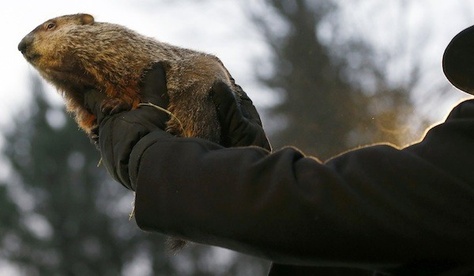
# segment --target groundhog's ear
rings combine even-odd
[[[85,25],[89,25],[94,23],[94,17],[92,15],[88,14],[81,14],[80,19],[82,24]]]

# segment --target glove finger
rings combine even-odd
[[[220,123],[222,127],[223,135],[223,145],[232,147],[241,146],[245,146],[256,145],[271,150],[271,147],[261,125],[260,118],[257,111],[249,97],[242,91],[242,99],[240,104],[238,104],[236,97],[229,86],[222,82],[216,82],[212,88],[212,98],[216,107]],[[244,109],[248,116],[244,116]]]
[[[234,136],[230,137],[230,143],[232,147],[247,146],[258,146],[266,149],[271,152],[272,148],[270,143],[263,130],[260,126],[253,124],[248,124],[244,125],[241,125],[241,129],[237,132],[243,135]]]
[[[216,107],[219,119],[221,124],[228,126],[230,125],[233,119],[238,118],[243,118],[242,113],[238,105],[237,100],[234,94],[229,86],[223,82],[219,81],[212,86],[211,91],[212,99]]]
[[[262,126],[261,118],[254,105],[253,102],[239,85],[236,85],[236,86],[238,90],[240,100],[241,98],[240,104],[240,108],[244,117],[248,119],[250,122],[258,124],[260,126]]]
[[[153,64],[153,65],[145,74],[142,80],[141,85],[141,96],[142,102],[149,102],[164,108],[168,107],[169,100],[166,83],[166,79],[165,64],[161,62]]]
[[[123,116],[122,120],[129,123],[134,124],[140,125],[149,131],[151,131],[157,128],[164,129],[166,128],[166,123],[169,119],[169,114],[150,106],[144,106],[134,110],[130,111],[127,116]]]
[[[251,123],[256,124],[260,126],[262,126],[262,122],[259,114],[256,108],[251,100],[247,100],[243,99],[241,102],[241,109],[243,114]]]

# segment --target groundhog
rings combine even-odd
[[[140,82],[145,72],[157,61],[165,64],[169,102],[168,110],[178,118],[181,124],[172,117],[168,123],[168,131],[179,136],[205,138],[216,142],[220,142],[220,127],[216,118],[215,108],[209,96],[210,87],[217,81],[226,82],[238,96],[240,87],[236,86],[228,71],[216,56],[171,45],[140,34],[121,25],[95,21],[93,16],[88,14],[74,14],[61,16],[48,20],[37,27],[23,38],[18,47],[25,59],[37,69],[43,78],[54,85],[64,96],[68,111],[73,113],[78,124],[89,135],[96,124],[95,116],[84,108],[82,92],[91,89],[96,89],[105,93],[108,97],[104,105],[121,106],[135,109],[140,102]]]
[[[140,102],[140,82],[144,74],[155,62],[162,62],[165,66],[169,102],[168,111],[173,114],[167,124],[167,131],[178,136],[204,138],[219,143],[221,139],[220,127],[215,108],[210,96],[210,88],[217,81],[225,82],[234,91],[237,100],[241,94],[240,86],[236,85],[232,77],[219,59],[212,55],[171,45],[140,34],[121,25],[95,21],[93,16],[88,14],[74,14],[61,16],[48,20],[34,29],[22,39],[18,46],[25,59],[37,69],[42,77],[55,86],[65,99],[67,110],[74,114],[78,125],[91,137],[96,126],[96,118],[84,107],[83,92],[93,88],[108,95],[102,106],[109,110],[119,106],[119,110],[136,108]],[[176,239],[171,242],[171,250],[175,251],[183,246],[186,242]]]

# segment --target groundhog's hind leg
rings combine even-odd
[[[215,82],[221,81],[231,86],[231,81],[227,71],[216,57],[208,55],[195,55],[182,60],[178,63],[172,64],[167,73],[167,78],[168,92],[170,99],[169,111],[174,114],[177,118],[171,118],[168,124],[168,129],[172,134],[188,137],[199,137],[220,143],[220,126],[217,116],[215,107],[210,94],[210,90]]]
[[[220,125],[218,121],[214,104],[209,94],[210,91],[207,91],[202,94],[197,93],[197,94],[186,93],[186,97],[175,97],[174,99],[170,97],[170,102],[169,111],[176,117],[172,117],[167,124],[167,131],[175,135],[186,137],[197,137],[209,140],[218,143],[220,142]]]

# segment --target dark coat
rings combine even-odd
[[[400,150],[388,145],[376,145],[347,152],[323,163],[290,147],[271,153],[258,147],[238,148],[224,148],[204,140],[175,138],[161,131],[152,132],[143,138],[133,149],[130,162],[130,178],[137,184],[135,214],[138,227],[148,231],[154,231],[196,242],[214,245],[265,258],[274,262],[270,275],[355,275],[348,272],[348,268],[361,269],[357,275],[368,275],[364,270],[376,271],[399,275],[474,275],[474,100],[469,100],[457,105],[445,122],[432,128],[420,142]]]

